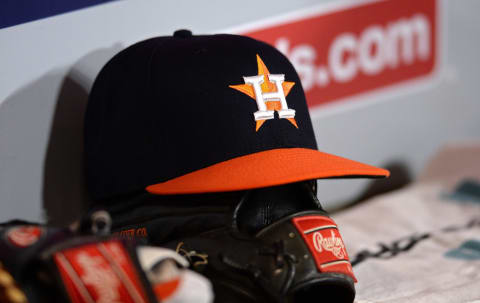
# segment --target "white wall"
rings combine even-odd
[[[15,218],[43,221],[42,209],[46,207],[50,216],[57,221],[67,222],[81,211],[81,206],[86,198],[82,176],[82,120],[88,92],[96,74],[108,59],[126,46],[149,37],[167,35],[180,28],[190,28],[195,33],[209,33],[318,4],[319,0],[276,0],[232,2],[228,1],[145,1],[120,1],[85,9],[0,30],[0,221]],[[477,56],[480,45],[480,23],[477,19],[480,3],[474,0],[450,1],[446,11],[444,39],[447,51],[444,55],[443,69],[437,81],[424,88],[410,91],[408,87],[397,94],[380,97],[365,96],[378,101],[352,110],[330,111],[315,108],[312,113],[318,143],[321,150],[375,165],[384,166],[393,163],[403,163],[414,177],[421,171],[426,161],[439,146],[451,140],[480,139],[480,115],[478,73],[480,65]],[[352,199],[361,194],[370,181],[362,180],[325,180],[319,182],[320,199],[332,208]]]

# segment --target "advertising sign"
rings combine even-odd
[[[411,80],[433,76],[438,63],[438,46],[439,0],[389,0],[385,1],[352,1],[336,2],[332,5],[302,11],[253,24],[234,31],[267,42],[275,46],[290,59],[300,76],[310,106],[324,105],[364,93],[375,91]]]

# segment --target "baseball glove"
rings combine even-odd
[[[171,250],[154,247],[140,246],[131,240],[118,237],[80,234],[64,228],[54,228],[17,220],[0,224],[0,302],[17,303],[36,302],[155,302],[176,303],[211,302],[213,298],[210,283],[204,277],[183,268],[189,265],[188,261]],[[92,228],[96,233],[104,233],[108,228],[108,221]],[[106,216],[94,216],[95,224],[102,221]],[[193,285],[197,288],[195,290],[187,289]]]
[[[143,193],[103,206],[112,215],[114,232],[125,237],[134,237],[149,244],[170,247],[189,259],[192,268],[209,278],[213,282],[216,302],[303,302],[313,298],[322,302],[353,302],[355,295],[355,279],[344,244],[335,223],[323,209],[316,197],[314,182],[302,182],[279,186],[238,192],[196,195],[160,196]]]

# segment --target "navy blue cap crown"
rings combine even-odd
[[[85,121],[85,142],[88,188],[92,197],[97,200],[142,190],[149,185],[159,183],[234,158],[272,149],[296,147],[312,149],[317,148],[304,94],[298,75],[288,59],[272,46],[248,37],[227,34],[195,36],[183,29],[173,36],[152,38],[132,45],[114,56],[103,68],[95,80],[89,99]],[[288,92],[286,100],[289,111],[279,102],[261,111],[258,101],[251,94],[256,84],[263,85],[259,73],[261,62],[269,73],[278,76],[269,85],[282,85]],[[263,95],[265,102],[276,91],[277,87]],[[242,88],[250,80],[250,92]]]

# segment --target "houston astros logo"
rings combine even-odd
[[[245,76],[243,77],[245,84],[235,85],[228,86],[243,93],[256,100],[258,111],[254,112],[254,116],[256,123],[256,131],[258,131],[265,121],[274,118],[274,111],[277,111],[278,117],[286,119],[297,128],[298,128],[295,118],[295,110],[288,108],[286,97],[295,83],[293,82],[284,81],[284,74],[270,74],[267,68],[258,54],[257,59],[258,75],[254,76]]]

